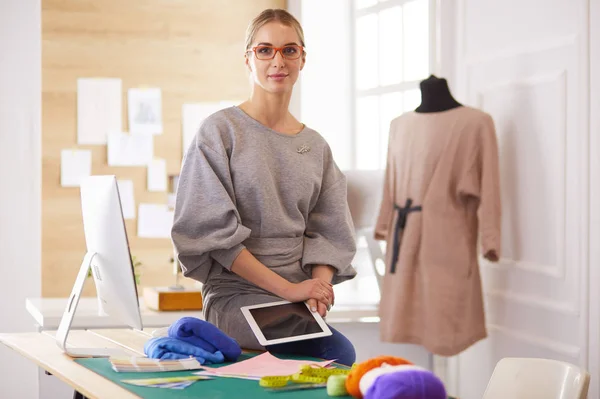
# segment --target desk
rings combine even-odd
[[[85,297],[80,299],[69,336],[69,343],[81,341],[81,334],[88,334],[99,335],[113,344],[115,340],[122,343],[124,337],[119,336],[123,333],[124,324],[110,317],[98,315],[98,305],[96,297]],[[327,322],[343,332],[348,338],[357,342],[364,341],[365,333],[368,337],[377,333],[376,327],[379,320],[377,316],[377,306],[371,305],[346,305],[338,304],[332,308],[327,317]],[[32,317],[38,331],[47,333],[44,340],[48,341],[49,333],[53,338],[53,333],[58,327],[66,305],[67,298],[26,298],[26,308]],[[182,311],[160,312],[148,309],[140,297],[140,307],[143,325],[146,330],[151,333],[154,329],[167,326],[182,317],[187,316],[203,318],[202,311]],[[365,359],[383,352],[394,353],[394,348],[375,345],[357,346],[357,356]],[[50,386],[46,385],[53,393],[60,389],[61,396],[66,388],[58,385]],[[50,339],[51,349],[54,354],[62,354],[52,339]],[[144,339],[136,345],[138,349],[143,347]],[[128,331],[126,339],[138,339],[131,335]],[[79,347],[86,347],[91,345],[80,344]],[[84,372],[88,375],[90,371],[84,368]],[[58,377],[69,385],[75,387],[63,379]],[[418,358],[418,354],[408,356]],[[103,378],[94,373],[95,378]],[[42,368],[47,369],[34,359]],[[73,363],[79,369],[83,367]],[[90,329],[90,331],[79,331],[85,329]],[[365,329],[370,329],[368,335]],[[82,335],[88,339],[89,335]],[[22,342],[23,337],[17,342]]]
[[[89,399],[117,398],[122,399],[140,399],[140,397],[112,382],[98,374],[78,364],[60,350],[56,344],[53,331],[9,334],[0,334],[0,342],[32,361],[45,370],[52,374]],[[71,332],[69,336],[69,344],[75,347],[98,347],[119,348],[132,355],[138,355],[143,354],[143,346],[150,334],[146,331],[142,332],[120,329],[97,329],[93,330],[76,330]]]
[[[122,383],[122,378],[149,378],[137,373],[116,373],[111,370],[106,359],[89,359],[86,366],[64,354],[57,346],[54,339],[54,332],[45,331],[36,333],[0,334],[0,342],[6,345],[32,361],[76,390],[75,398],[83,395],[88,399],[113,398],[125,399],[142,398],[157,398],[208,397],[212,398],[235,397],[269,398],[272,394],[260,387],[257,381],[240,380],[225,378],[192,386],[185,391],[187,392],[135,387],[132,392]],[[121,329],[74,331],[69,344],[74,347],[99,347],[118,348],[130,355],[136,355],[143,350],[143,345],[149,337],[148,333]],[[291,399],[322,398],[328,397],[325,388],[313,391],[306,391],[283,393],[278,397]],[[190,375],[190,371],[180,373]],[[152,373],[151,377],[156,377],[156,373]]]
[[[76,363],[61,351],[56,344],[53,331],[10,334],[0,334],[0,342],[32,361],[70,386],[75,390],[90,399],[101,398],[138,399],[139,397],[113,383],[101,376]],[[75,347],[97,347],[120,348],[132,355],[143,355],[143,344],[149,337],[149,333],[136,332],[132,330],[106,329],[100,330],[84,330],[72,331],[69,335],[69,344]]]
[[[38,331],[47,330],[57,330],[66,305],[67,298],[26,298],[26,308],[35,321]],[[112,317],[99,315],[97,299],[93,297],[85,297],[80,299],[72,325],[72,329],[95,328],[120,328],[127,327]],[[333,306],[327,317],[327,322],[334,324],[360,322],[379,322],[378,310],[376,305],[340,305]],[[171,311],[165,312],[150,310],[145,305],[140,297],[140,308],[143,326],[147,328],[155,328],[168,326],[180,318],[188,316],[203,319],[202,311]]]

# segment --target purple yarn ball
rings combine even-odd
[[[380,375],[375,381],[365,394],[364,399],[447,399],[446,390],[441,380],[431,372],[426,370],[412,370],[401,371]]]

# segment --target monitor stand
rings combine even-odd
[[[71,293],[68,299],[67,304],[56,334],[56,340],[59,347],[68,355],[72,357],[91,357],[130,356],[123,350],[115,348],[75,348],[67,347],[67,339],[79,300],[90,269],[91,269],[92,261],[96,253],[92,252],[86,252]]]

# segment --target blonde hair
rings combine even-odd
[[[301,46],[305,48],[303,28],[295,17],[287,11],[283,9],[266,9],[256,16],[249,25],[246,32],[246,45],[245,49],[248,50],[255,38],[257,32],[261,27],[270,22],[279,22],[287,26],[294,28],[299,38]]]

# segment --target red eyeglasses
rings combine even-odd
[[[265,45],[254,46],[251,50],[246,51],[253,51],[257,59],[262,60],[270,60],[274,58],[277,52],[280,52],[283,58],[290,60],[295,60],[299,58],[304,52],[304,48],[299,45],[288,45],[281,47],[277,47]]]

